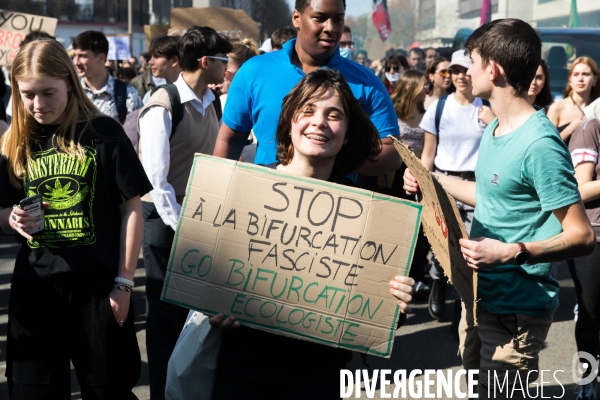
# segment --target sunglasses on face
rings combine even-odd
[[[386,72],[390,72],[394,70],[397,72],[401,72],[402,71],[402,67],[398,66],[387,66],[385,69]]]
[[[341,48],[345,48],[352,47],[354,46],[355,42],[351,41],[340,41],[339,45],[340,45]]]
[[[440,77],[444,78],[451,72],[447,69],[443,69],[435,72],[438,73]]]
[[[219,60],[223,62],[226,66],[228,64],[229,58],[227,57],[209,56],[206,56],[207,58]],[[200,58],[196,60],[199,61],[203,58]]]

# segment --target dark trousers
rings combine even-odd
[[[600,341],[600,274],[598,270],[598,266],[600,262],[600,246],[596,246],[594,252],[588,256],[575,258],[573,262],[569,262],[569,267],[575,286],[578,304],[578,316],[575,329],[575,335],[578,351],[587,352],[596,358],[598,356]],[[591,372],[592,366],[590,365],[586,374]],[[581,361],[589,364],[589,362],[582,359]]]
[[[131,303],[128,315],[123,327],[118,326],[110,306],[109,291],[113,286],[108,282],[106,291],[99,293],[89,291],[78,291],[79,287],[71,288],[56,279],[48,279],[12,283],[9,304],[9,318],[7,340],[7,367],[6,376],[8,380],[9,395],[11,399],[35,400],[40,399],[59,400],[71,398],[70,359],[74,366],[83,399],[111,400],[115,399],[130,400],[138,399],[131,391],[139,379],[141,363],[134,324],[134,311]]]
[[[429,262],[427,257],[429,250],[429,243],[423,232],[422,226],[420,226],[414,251],[409,277],[411,277],[418,282],[425,282],[425,269]],[[397,197],[411,201],[417,201],[414,196],[407,195],[403,188],[403,176],[407,166],[403,163],[398,171],[396,171],[391,188],[377,188],[375,191],[385,194]]]
[[[146,273],[147,316],[146,321],[146,342],[148,359],[150,390],[151,400],[160,400],[165,398],[165,390],[167,366],[170,357],[188,314],[189,310],[160,300],[174,235],[173,229],[162,221],[153,203],[143,202],[144,231],[142,248]]]

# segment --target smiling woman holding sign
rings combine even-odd
[[[380,143],[376,129],[353,96],[348,86],[339,72],[327,69],[319,69],[305,76],[284,100],[276,135],[278,142],[278,163],[266,166],[292,174],[344,184],[349,183],[345,175],[361,166],[365,161],[374,159],[380,151]],[[238,398],[252,399],[283,398],[288,399],[303,398],[339,398],[339,372],[351,358],[350,351],[268,333],[259,330],[243,327],[224,332],[213,399],[225,399]],[[398,304],[403,312],[407,312],[414,282],[411,278],[400,276],[389,282],[390,294],[398,298]],[[224,320],[222,313],[210,319],[212,326],[239,327],[239,323],[232,316]]]

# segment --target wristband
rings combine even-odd
[[[133,291],[131,287],[120,283],[115,283],[113,286],[113,288],[118,290],[131,293]]]
[[[130,280],[120,277],[115,277],[114,280],[115,283],[124,285],[129,286],[132,288],[134,287],[134,282]]]

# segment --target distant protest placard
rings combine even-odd
[[[0,65],[11,65],[19,49],[21,43],[25,36],[33,30],[42,30],[54,36],[58,19],[5,10],[0,10]]]
[[[422,206],[417,203],[333,183],[282,173],[269,168],[197,154],[194,163],[172,249],[162,296],[164,300],[212,315],[222,313],[227,316],[233,315],[243,325],[273,333],[385,357],[391,354],[400,309],[395,298],[390,292],[389,282],[399,275],[408,276],[421,218]]]
[[[250,38],[259,43],[259,28],[257,22],[255,21],[242,10],[238,9],[211,7],[205,8],[171,8],[171,28],[168,35],[183,36],[188,28],[195,26],[208,26],[214,29],[228,38],[233,42],[239,42],[246,38]]]
[[[128,60],[131,56],[131,38],[129,34],[105,34],[109,44],[109,51],[107,55],[107,60]]]
[[[467,264],[460,250],[459,238],[469,238],[455,201],[443,188],[412,152],[398,140],[392,137],[395,146],[402,159],[417,180],[422,194],[423,215],[422,220],[424,233],[431,245],[434,255],[441,265],[450,282],[454,285],[468,309],[473,310],[472,316],[476,316],[475,309],[475,304],[477,297],[477,274]]]

